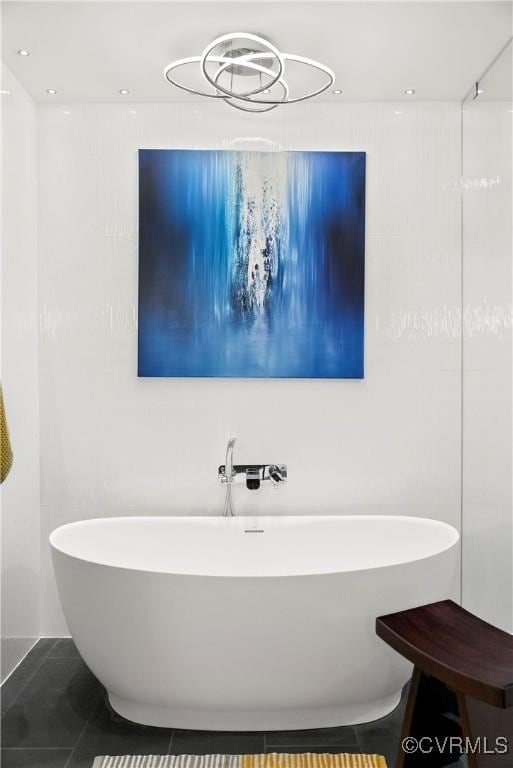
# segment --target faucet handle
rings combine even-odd
[[[218,469],[218,481],[222,484],[227,484],[229,481],[229,479],[226,472],[226,466],[224,465],[220,465]]]
[[[268,470],[268,476],[275,486],[282,482],[286,481],[287,477],[287,469],[286,465],[269,465]]]

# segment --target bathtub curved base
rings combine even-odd
[[[370,703],[331,708],[291,710],[228,710],[196,709],[188,710],[180,708],[154,707],[108,693],[109,702],[116,713],[129,721],[148,726],[197,730],[228,731],[260,731],[297,730],[359,724],[374,721],[387,715],[398,706],[401,696],[400,691],[380,700]]]

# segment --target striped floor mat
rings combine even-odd
[[[322,753],[304,753],[298,754],[272,753],[270,754],[231,755],[187,755],[165,756],[101,756],[96,758],[92,768],[388,768],[384,756],[370,754]]]

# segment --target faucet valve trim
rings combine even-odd
[[[261,482],[269,480],[276,486],[281,483],[287,480],[287,466],[283,464],[267,464],[249,465],[245,464],[241,465],[231,465],[231,470],[225,465],[220,465],[218,469],[218,478],[220,483],[224,484],[238,482],[245,482],[248,489],[254,490],[259,489]]]

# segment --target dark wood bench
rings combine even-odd
[[[376,621],[376,634],[414,665],[403,723],[396,768],[439,768],[457,760],[459,754],[466,753],[470,768],[513,768],[513,636],[483,621],[451,601],[447,600],[379,617]],[[408,737],[412,739],[407,746],[413,750],[410,754],[401,746]],[[413,749],[423,737],[422,748]]]

